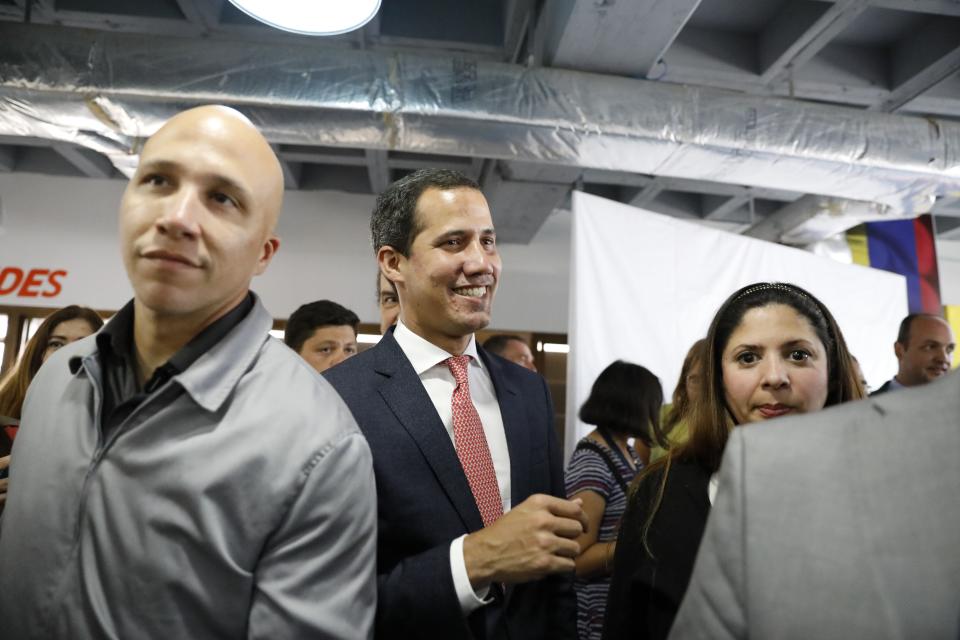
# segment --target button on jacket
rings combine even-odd
[[[0,531],[0,634],[4,638],[361,638],[370,636],[375,608],[375,498],[370,451],[346,406],[332,388],[286,346],[267,335],[272,320],[259,301],[240,323],[184,371],[173,376],[109,431],[100,430],[103,378],[94,336],[61,349],[40,371],[28,394],[12,458],[10,492]]]

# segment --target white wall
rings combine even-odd
[[[53,298],[0,295],[0,305],[44,306],[57,307],[75,303],[105,309],[117,309],[132,295],[119,257],[116,218],[124,181],[80,179],[16,173],[0,175],[0,269],[13,265],[25,271],[35,268],[67,269],[61,294]],[[327,192],[288,191],[278,229],[282,249],[264,275],[254,280],[253,286],[275,317],[286,317],[301,303],[321,298],[333,299],[354,310],[365,322],[378,322],[374,293],[376,267],[369,239],[369,216],[374,203],[372,196]],[[501,329],[565,332],[567,323],[569,214],[553,215],[530,246],[502,245],[504,270],[491,327]]]

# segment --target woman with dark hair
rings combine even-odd
[[[731,428],[735,426],[791,414],[805,413],[865,396],[840,329],[828,309],[809,292],[787,283],[761,283],[744,287],[729,297],[718,310],[706,337],[704,365],[698,395],[688,415],[689,438],[647,469],[636,479],[619,536],[603,636],[608,639],[640,637],[652,639],[666,638],[685,592],[715,492],[715,478]]]
[[[5,502],[8,482],[7,476],[10,454],[20,417],[23,403],[30,383],[42,364],[60,347],[96,332],[103,324],[102,318],[89,308],[72,305],[54,312],[47,317],[27,344],[17,366],[12,369],[0,382],[0,513]]]
[[[97,313],[89,308],[71,305],[54,312],[45,319],[27,344],[17,364],[0,383],[0,416],[8,418],[11,423],[19,420],[24,399],[30,383],[42,365],[56,350],[65,345],[94,333],[102,327],[103,322]],[[14,429],[4,428],[4,432],[0,437],[0,456],[9,455]]]
[[[701,338],[691,346],[684,359],[680,375],[670,405],[664,405],[661,417],[661,429],[667,440],[668,447],[654,446],[651,450],[650,461],[654,462],[664,456],[669,447],[674,446],[686,441],[688,437],[688,427],[685,419],[693,402],[697,397],[702,369],[706,340]]]
[[[655,438],[660,441],[658,419],[662,402],[662,390],[658,378],[643,366],[616,360],[599,375],[579,413],[580,420],[597,427],[579,442],[571,458],[566,476],[566,489],[569,499],[580,498],[588,523],[587,531],[577,539],[581,551],[576,560],[575,590],[577,599],[578,636],[582,640],[600,638],[609,583],[610,567],[620,520],[626,505],[626,490],[638,471],[643,465]],[[629,444],[630,438],[636,439],[634,447]]]

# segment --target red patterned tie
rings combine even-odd
[[[467,370],[470,356],[463,355],[448,358],[445,362],[453,375],[457,385],[452,394],[452,410],[455,447],[483,521],[485,527],[490,525],[503,515],[503,507],[495,470],[490,452],[479,415],[470,397]]]

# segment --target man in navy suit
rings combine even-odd
[[[486,352],[475,343],[474,332],[487,326],[501,268],[491,214],[477,183],[454,171],[420,170],[391,185],[377,200],[370,227],[380,270],[397,287],[401,309],[399,322],[376,346],[324,373],[348,404],[372,449],[379,498],[377,638],[486,638],[559,639],[575,637],[575,603],[571,587],[578,536],[585,526],[580,502],[563,499],[562,460],[553,427],[553,405],[543,377]]]

